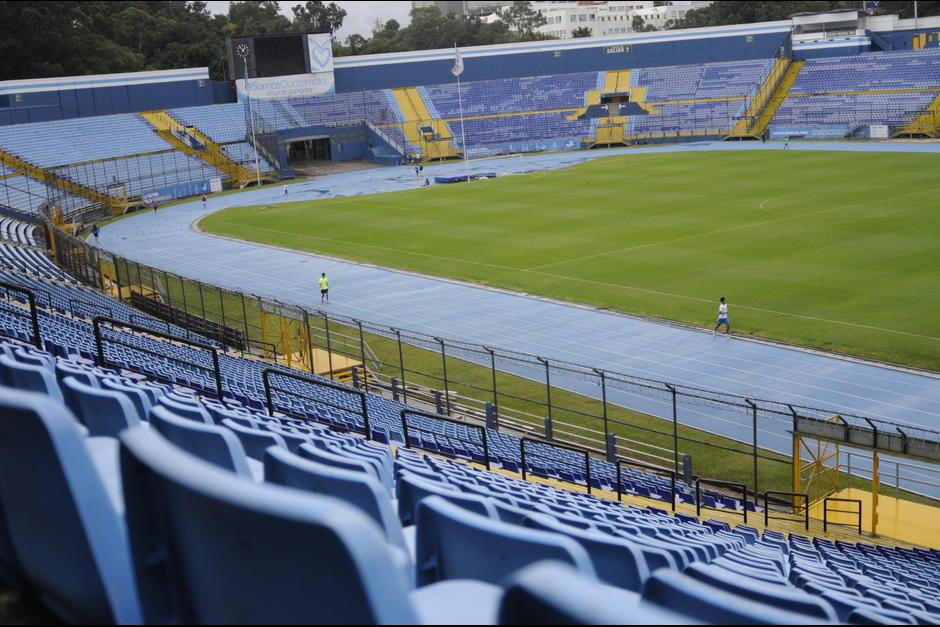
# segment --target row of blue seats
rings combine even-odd
[[[399,605],[411,597],[418,614],[405,622],[428,618],[447,623],[472,617],[477,623],[493,622],[499,597],[505,614],[510,593],[519,586],[512,573],[527,579],[546,569],[568,585],[543,591],[512,610],[525,617],[536,611],[595,623],[609,606],[643,612],[642,618],[678,621],[796,623],[850,619],[854,622],[933,620],[930,601],[884,599],[874,604],[867,593],[852,604],[849,589],[799,592],[791,581],[807,575],[811,552],[849,548],[769,533],[700,524],[695,520],[632,508],[423,457],[401,448],[394,463],[387,449],[295,420],[253,414],[248,409],[202,400],[186,391],[124,378],[128,373],[102,371],[88,364],[57,362],[65,403],[74,411],[74,418],[53,405],[31,415],[16,404],[23,399],[0,395],[8,441],[28,441],[16,427],[41,421],[48,430],[84,434],[92,464],[100,474],[101,492],[126,519],[130,557],[112,554],[104,563],[135,561],[141,617],[147,620],[232,620],[364,617],[345,603],[328,611],[311,604],[309,597],[276,596],[282,603],[267,604],[270,587],[299,581],[293,570],[273,567],[286,551],[303,551],[298,538],[314,535],[310,520],[296,514],[310,509],[297,494],[289,503],[294,512],[289,523],[266,518],[272,511],[240,508],[254,497],[252,483],[278,484],[347,502],[378,531],[376,543],[349,518],[334,511],[327,519],[351,533],[363,563],[381,569]],[[56,557],[41,550],[38,555],[2,557],[43,585],[44,601],[67,617],[107,616],[108,609],[133,613],[133,592],[101,572],[89,574],[88,583],[104,580],[117,587],[113,594],[95,597],[95,591],[37,569]],[[48,357],[24,347],[5,346],[8,354],[0,358],[0,384],[29,387],[25,378],[49,367]],[[328,592],[339,600],[361,591],[367,572],[336,547],[325,561],[335,579]],[[7,513],[13,547],[34,546],[22,536],[66,533],[55,525],[23,526],[17,492],[0,480],[0,503]],[[155,459],[190,479],[169,503],[155,505]],[[221,592],[206,589],[197,574],[225,570],[223,590],[238,590],[243,603],[225,603]],[[937,554],[911,552],[924,570],[940,565]],[[599,585],[604,604],[587,603],[579,592]],[[115,471],[116,436],[122,438],[122,471]],[[67,530],[71,539],[98,531],[77,525]],[[163,541],[174,549],[154,563],[155,549]],[[884,558],[877,548],[859,545],[857,552]],[[210,471],[180,450],[225,470]],[[88,572],[91,565],[72,555],[79,562],[71,572]],[[339,529],[320,530],[334,545]],[[115,544],[122,536],[111,536],[111,552],[128,553]],[[155,529],[152,521],[165,520],[175,518],[165,529]],[[270,491],[263,500],[270,506],[281,497]],[[376,613],[376,599],[358,599]],[[908,582],[929,587],[931,582],[909,577]],[[45,460],[49,452],[38,450],[32,457]],[[860,563],[844,557],[844,569]],[[884,577],[885,571],[868,570],[865,574]],[[25,453],[3,461],[14,465]],[[75,445],[58,447],[76,455]],[[323,586],[322,573],[310,576]],[[548,566],[544,559],[569,564]],[[46,394],[58,400],[54,386]],[[37,475],[48,480],[41,464]],[[380,554],[390,556],[382,568]]]
[[[209,354],[172,343],[160,342],[138,335],[128,335],[110,330],[105,332],[102,346],[107,362],[121,364],[169,382],[195,387],[206,393],[218,393]],[[288,379],[282,383],[287,393],[272,395],[278,407],[293,414],[351,430],[362,431],[364,427],[358,403],[345,393]],[[49,350],[61,356],[73,351],[87,358],[96,356],[96,346],[91,327],[87,322],[41,312],[40,321],[42,336]],[[438,421],[424,421],[421,444],[427,449],[471,459],[482,460],[482,446],[478,430]],[[259,408],[265,397],[261,374],[265,366],[259,362],[222,355],[220,359],[224,393]],[[527,469],[534,474],[586,485],[587,481],[583,457],[564,449],[537,444],[529,447]],[[367,395],[373,436],[383,441],[402,441],[401,412],[405,405],[379,396]],[[665,480],[646,473],[628,472],[622,478],[621,488],[626,491],[666,501],[672,496]],[[491,431],[489,435],[491,460],[507,469],[518,469],[521,461],[520,441],[513,436]],[[31,333],[29,321],[19,312],[0,302],[0,330],[27,341]],[[616,467],[604,461],[591,459],[591,486],[603,489],[613,489],[616,485]],[[702,504],[731,509],[756,509],[750,501],[743,503],[722,495],[705,493]],[[692,502],[694,489],[680,482],[678,501]],[[319,401],[318,407],[312,409],[308,399]]]

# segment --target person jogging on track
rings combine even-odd
[[[728,306],[725,297],[721,297],[719,308],[719,315],[717,323],[713,331],[713,335],[717,335],[718,330],[721,326],[725,326],[726,328],[727,335],[731,336],[731,330]]]
[[[321,295],[321,303],[329,304],[329,281],[327,277],[326,273],[322,273],[318,281]]]

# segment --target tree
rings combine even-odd
[[[531,37],[538,28],[547,24],[547,20],[541,12],[533,9],[531,2],[517,0],[500,13],[500,19],[506,23],[510,29],[523,36]]]
[[[634,15],[632,19],[632,23],[631,25],[633,32],[651,32],[656,30],[655,25],[647,24],[642,16],[638,15]]]
[[[582,26],[572,31],[572,38],[587,38],[592,36],[594,32],[590,28]]]
[[[287,32],[291,30],[291,23],[287,18],[280,14],[280,3],[276,1],[234,1],[230,3],[228,18],[232,26],[231,31],[232,36],[264,35]]]
[[[353,34],[346,37],[345,45],[348,50],[348,54],[353,55],[360,55],[368,43],[368,40],[360,34]]]
[[[294,17],[292,22],[293,30],[299,32],[326,32],[335,33],[341,28],[347,13],[344,9],[331,2],[327,5],[320,1],[308,1],[303,5],[297,5],[292,8]]]

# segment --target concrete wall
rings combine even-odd
[[[771,58],[783,50],[789,53],[789,22],[764,25],[675,32],[668,31],[614,38],[542,42],[509,45],[468,48],[462,50],[465,68],[462,79],[470,81],[606,70]],[[451,72],[454,62],[454,50],[437,50],[356,57],[336,58],[336,87],[339,92],[454,82]]]
[[[191,70],[158,71],[123,74],[0,82],[0,125],[4,125],[97,116],[177,107],[206,105],[230,101],[230,90],[227,83],[216,83],[208,79],[208,68]]]

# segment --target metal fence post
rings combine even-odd
[[[404,363],[403,358],[403,348],[400,330],[394,328],[391,330],[395,333],[398,350],[401,380],[402,396],[403,402],[407,404],[408,400],[407,393],[407,388]]]
[[[679,459],[678,436],[678,423],[677,400],[677,391],[675,387],[667,383],[665,386],[672,396],[673,431],[674,457],[674,471],[678,473],[679,471]]]
[[[603,428],[606,441],[610,434],[609,429],[608,404],[607,399],[606,374],[604,371],[598,369],[594,369],[594,372],[599,375],[601,383],[602,399],[603,423]]]
[[[550,365],[548,360],[540,357],[535,358],[544,365],[546,376],[545,383],[546,387],[547,417],[550,424],[553,418],[551,392],[550,371]]]
[[[329,316],[324,312],[320,312],[324,318],[325,326],[325,331],[327,347],[329,372],[329,377],[331,381],[334,380],[332,353],[331,334],[330,335]]]
[[[752,408],[752,435],[753,441],[752,445],[753,467],[754,493],[759,495],[758,472],[758,461],[759,457],[758,448],[758,433],[757,422],[758,408],[756,404],[749,399],[745,399],[745,402]]]
[[[363,324],[360,320],[355,320],[358,328],[359,336],[361,358],[363,373],[363,383],[365,391],[369,392],[368,373],[368,369],[366,363],[366,358],[365,345],[363,331]]]
[[[489,353],[491,360],[491,374],[493,398],[494,416],[498,425],[499,408],[498,397],[495,350],[487,347],[483,347],[485,351]]]
[[[243,316],[243,321],[245,333],[245,346],[250,354],[250,344],[251,340],[247,312],[247,307],[244,293],[240,294]]]
[[[443,375],[446,409],[446,414],[450,416],[452,412],[451,408],[449,388],[449,382],[447,368],[445,342],[443,339],[435,337],[434,339],[440,344],[441,348],[442,365],[443,369]]]

